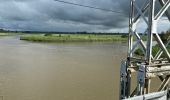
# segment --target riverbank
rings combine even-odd
[[[102,41],[100,42],[105,41],[127,41],[127,37],[126,36],[118,35],[101,35],[85,34],[29,34],[25,35],[21,35],[20,37],[20,40],[32,41],[39,42],[98,42]]]
[[[0,32],[0,36],[13,36],[18,35],[22,35],[24,33],[20,33],[8,32]]]

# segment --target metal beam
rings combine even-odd
[[[169,20],[170,22],[170,11],[168,9],[165,13]],[[165,5],[165,1],[163,0],[159,0],[160,5],[163,7]]]
[[[166,89],[167,86],[169,81],[170,81],[170,75],[168,75],[168,77],[167,75],[161,84],[158,90],[158,91],[162,91]]]
[[[146,19],[144,14],[138,6],[134,3],[134,6],[137,10],[147,25],[149,25],[148,21]]]
[[[156,2],[156,0],[142,0],[141,2],[142,6],[137,5],[138,0],[130,0],[130,6],[129,24],[129,28],[128,49],[128,55],[126,63],[126,67],[121,68],[121,75],[120,90],[121,88],[120,95],[120,99],[126,99],[138,95],[142,97],[144,95],[150,93],[150,87],[154,83],[151,83],[152,78],[155,77],[159,77],[162,82],[158,90],[161,91],[161,90],[165,90],[168,86],[168,85],[170,78],[170,54],[166,48],[170,43],[170,37],[168,40],[165,44],[162,41],[157,31],[157,26],[159,19],[163,16],[164,12],[168,17],[169,20],[170,18],[170,11],[169,13],[168,8],[170,5],[170,0],[166,0],[166,2],[163,0],[159,0],[160,3],[162,7],[158,12],[156,15],[155,11],[156,12],[155,6],[156,8],[158,6]],[[146,30],[144,30],[144,35],[146,32],[147,40],[146,42],[143,41],[141,36],[138,34],[138,30],[139,22],[142,18],[145,21],[146,25],[144,27],[146,26]],[[153,37],[154,35],[155,39],[160,47],[160,50],[157,52],[155,57],[152,56]],[[131,77],[131,73],[137,73],[137,80],[136,78],[137,83],[136,87],[133,91],[131,88],[132,83]],[[144,55],[138,56],[134,55],[134,51],[140,46],[141,46]],[[166,54],[166,57],[160,59],[160,57],[163,53]],[[152,98],[151,94],[147,97],[146,95],[146,98]],[[132,91],[131,95],[130,91]]]
[[[168,0],[165,4],[165,6],[164,4],[162,8],[155,17],[155,20],[159,20],[161,18],[159,17],[163,17],[161,16],[166,12],[170,5],[170,0]]]
[[[154,20],[154,16],[155,10],[154,12],[155,6],[155,0],[150,0],[150,4],[149,11],[150,12],[148,16],[149,24],[148,28],[149,26],[148,30],[149,28],[148,35],[147,44],[146,57],[145,57],[147,62],[150,64],[151,62],[152,49],[152,45],[153,33],[153,29],[156,28],[152,25],[154,25],[153,20]]]
[[[143,14],[144,16],[147,11],[149,7],[149,3],[148,2],[147,4],[148,0],[146,0],[143,6],[142,5],[142,10],[141,11]],[[135,18],[134,17],[133,23],[136,23],[139,19],[141,16],[140,12],[139,14],[138,12]]]
[[[168,51],[162,41],[158,34],[157,33],[154,35],[156,40],[164,53],[166,54],[167,58],[169,61],[170,63],[170,55]]]
[[[156,55],[155,54],[154,60],[158,60],[161,56],[163,53],[162,49],[159,49],[159,50]],[[167,47],[169,45],[170,41],[170,37],[168,37],[166,44],[165,42],[165,47]]]

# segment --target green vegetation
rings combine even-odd
[[[0,36],[12,36],[24,34],[22,32],[14,31],[7,30],[1,29],[0,30]]]
[[[127,41],[128,36],[126,35],[128,34],[118,33],[96,33],[80,32],[72,32],[74,33],[65,32],[61,33],[57,32],[56,33],[50,32],[46,33],[42,32],[22,31],[12,31],[8,30],[0,29],[0,36],[14,36],[18,35],[20,36],[20,40],[34,41],[41,42],[89,42],[102,41],[100,42],[105,41]]]
[[[168,37],[170,36],[170,30],[169,30],[165,32],[162,32],[160,35],[160,36],[163,42],[166,42]]]
[[[153,45],[152,54],[154,57],[159,50],[160,49],[158,45],[154,46]],[[135,52],[136,55],[139,56],[143,56],[142,50],[141,49],[137,49]],[[169,46],[168,44],[167,49],[170,53],[170,45]],[[162,57],[163,57],[167,56],[163,53],[161,56]]]
[[[120,35],[100,35],[84,34],[30,34],[26,35],[23,35],[19,38],[22,40],[32,41],[43,42],[88,42],[103,41],[127,41],[127,37],[123,37]]]
[[[170,30],[169,30],[165,32],[162,32],[160,35],[160,36],[162,40],[164,43],[168,41],[167,40],[170,35]],[[152,54],[154,57],[159,50],[160,49],[159,45],[155,45],[154,47],[153,45]],[[137,49],[135,52],[136,55],[140,56],[144,55],[143,54],[141,49]],[[166,47],[169,52],[170,52],[170,45],[169,45]],[[162,54],[162,57],[165,57],[165,54]]]
[[[20,35],[24,33],[20,33],[8,32],[0,32],[0,36],[11,36]]]

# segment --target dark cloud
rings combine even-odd
[[[60,3],[62,2],[57,2],[53,0],[1,0],[0,3],[0,27],[9,29],[20,30],[26,30],[47,31],[104,31],[108,32],[120,29],[126,29],[128,25],[129,2],[129,0],[65,0],[65,1],[86,5],[107,9],[113,10],[119,12],[123,12],[120,14],[121,13],[116,13],[104,11],[81,7]]]

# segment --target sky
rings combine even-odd
[[[106,9],[113,10],[122,13],[117,13],[88,8],[82,7],[66,4],[52,0],[0,0],[0,28],[11,30],[24,31],[48,31],[75,32],[79,31],[96,32],[128,32],[128,26],[129,4],[129,0],[62,0],[64,1],[71,2],[79,4],[91,6]],[[166,30],[170,28],[170,24],[168,20],[163,20],[159,22],[158,29],[159,32]],[[139,31],[143,31],[145,23],[142,20],[139,27]]]

